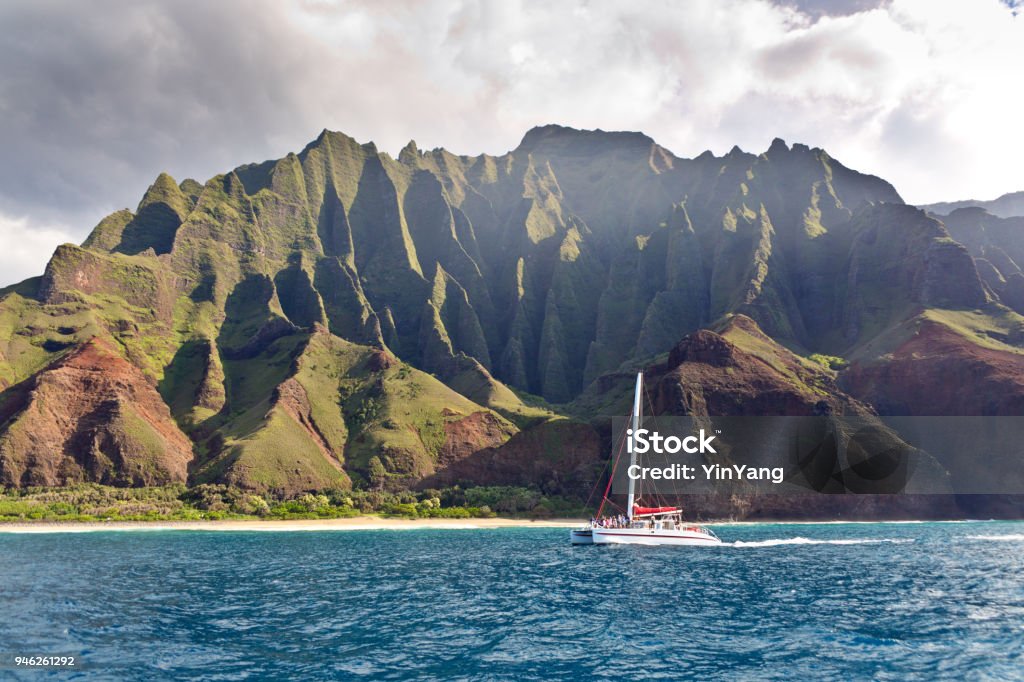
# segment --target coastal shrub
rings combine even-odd
[[[553,516],[554,509],[549,501],[545,500],[537,505],[531,510],[530,515],[535,518],[549,518]]]
[[[270,507],[267,501],[261,496],[252,494],[246,494],[231,504],[231,511],[238,514],[246,515],[267,516],[270,512]]]
[[[350,492],[342,490],[331,490],[326,493],[331,505],[337,507],[341,507],[354,508],[356,505]]]
[[[51,520],[66,521],[89,520],[96,518],[120,520],[173,519],[185,519],[193,515],[194,510],[179,499],[186,489],[183,485],[166,486],[147,488],[119,488],[94,484],[80,484],[59,488],[34,487],[18,490],[10,490],[0,493],[0,520]]]
[[[371,513],[380,510],[388,501],[388,497],[385,493],[378,491],[361,491],[354,492],[352,496],[355,508],[364,513]]]
[[[491,487],[476,487],[465,489],[465,505],[470,506],[486,506],[502,513],[520,513],[532,511],[542,501],[543,497],[539,491],[521,487],[509,486],[495,486]]]
[[[441,499],[442,506],[451,507],[465,506],[466,500],[465,491],[459,486],[453,486],[437,492],[437,496]]]
[[[437,499],[440,503],[441,492],[440,490],[431,488],[432,489],[426,489],[419,492],[418,496],[420,500],[431,499]]]
[[[203,484],[188,488],[180,484],[148,488],[118,488],[95,484],[81,484],[62,488],[34,488],[0,491],[0,521],[29,521],[42,520],[65,521],[109,520],[132,521],[163,520],[189,520],[268,517],[280,519],[344,518],[361,514],[379,513],[410,518],[486,518],[498,515],[528,515],[533,517],[576,516],[585,513],[577,500],[555,496],[546,496],[536,489],[516,486],[460,487],[391,493],[381,490],[329,490],[322,492],[307,492],[289,500],[219,484]]]
[[[392,503],[385,506],[383,512],[388,515],[408,517],[415,518],[419,516],[419,513],[416,505],[409,503]]]
[[[317,495],[306,493],[300,497],[295,501],[301,510],[309,512],[317,512],[330,507],[330,502],[327,496],[321,494]]]
[[[446,508],[431,508],[425,511],[422,515],[426,518],[472,518],[470,510],[464,507],[448,507]]]
[[[241,491],[222,484],[202,484],[188,489],[183,492],[180,499],[198,509],[209,511],[226,511],[230,509],[231,505],[238,501],[243,494]]]
[[[29,513],[39,505],[30,502],[15,500],[4,500],[0,502],[0,518],[5,519],[11,519],[26,518]]]

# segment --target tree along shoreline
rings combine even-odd
[[[245,520],[249,519],[286,520],[342,519],[371,515],[409,519],[483,519],[501,517],[542,519],[586,516],[587,512],[579,501],[563,497],[545,495],[539,490],[517,486],[459,487],[400,492],[335,490],[305,493],[288,498],[256,493],[220,484],[206,484],[190,487],[180,484],[156,487],[124,488],[93,484],[81,484],[67,487],[10,489],[0,492],[0,523],[125,521],[134,522]]]

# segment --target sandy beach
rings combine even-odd
[[[46,522],[0,523],[0,532],[17,533],[89,532],[96,531],[127,530],[153,531],[160,530],[239,531],[339,531],[362,530],[469,529],[491,529],[517,527],[534,527],[565,528],[579,526],[585,522],[581,519],[562,519],[540,520],[500,518],[478,519],[406,519],[375,516],[361,516],[353,518],[301,520],[236,520],[128,522]]]

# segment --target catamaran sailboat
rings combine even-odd
[[[680,507],[670,506],[646,507],[637,503],[636,480],[629,478],[626,514],[603,518],[600,512],[586,527],[571,530],[571,544],[634,544],[657,545],[719,545],[722,541],[708,528],[684,522]],[[639,431],[642,409],[643,373],[638,371],[631,422],[633,432]],[[609,503],[608,494],[611,485],[610,480],[600,509]],[[630,466],[637,464],[635,452],[630,448]]]

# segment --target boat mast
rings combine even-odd
[[[643,374],[641,370],[637,375],[631,424],[632,431],[635,435],[640,426],[641,412],[641,401]],[[635,486],[636,482],[632,477],[628,477],[628,483],[627,517],[632,523],[635,494]],[[630,466],[636,465],[636,454],[632,447],[630,447]]]

